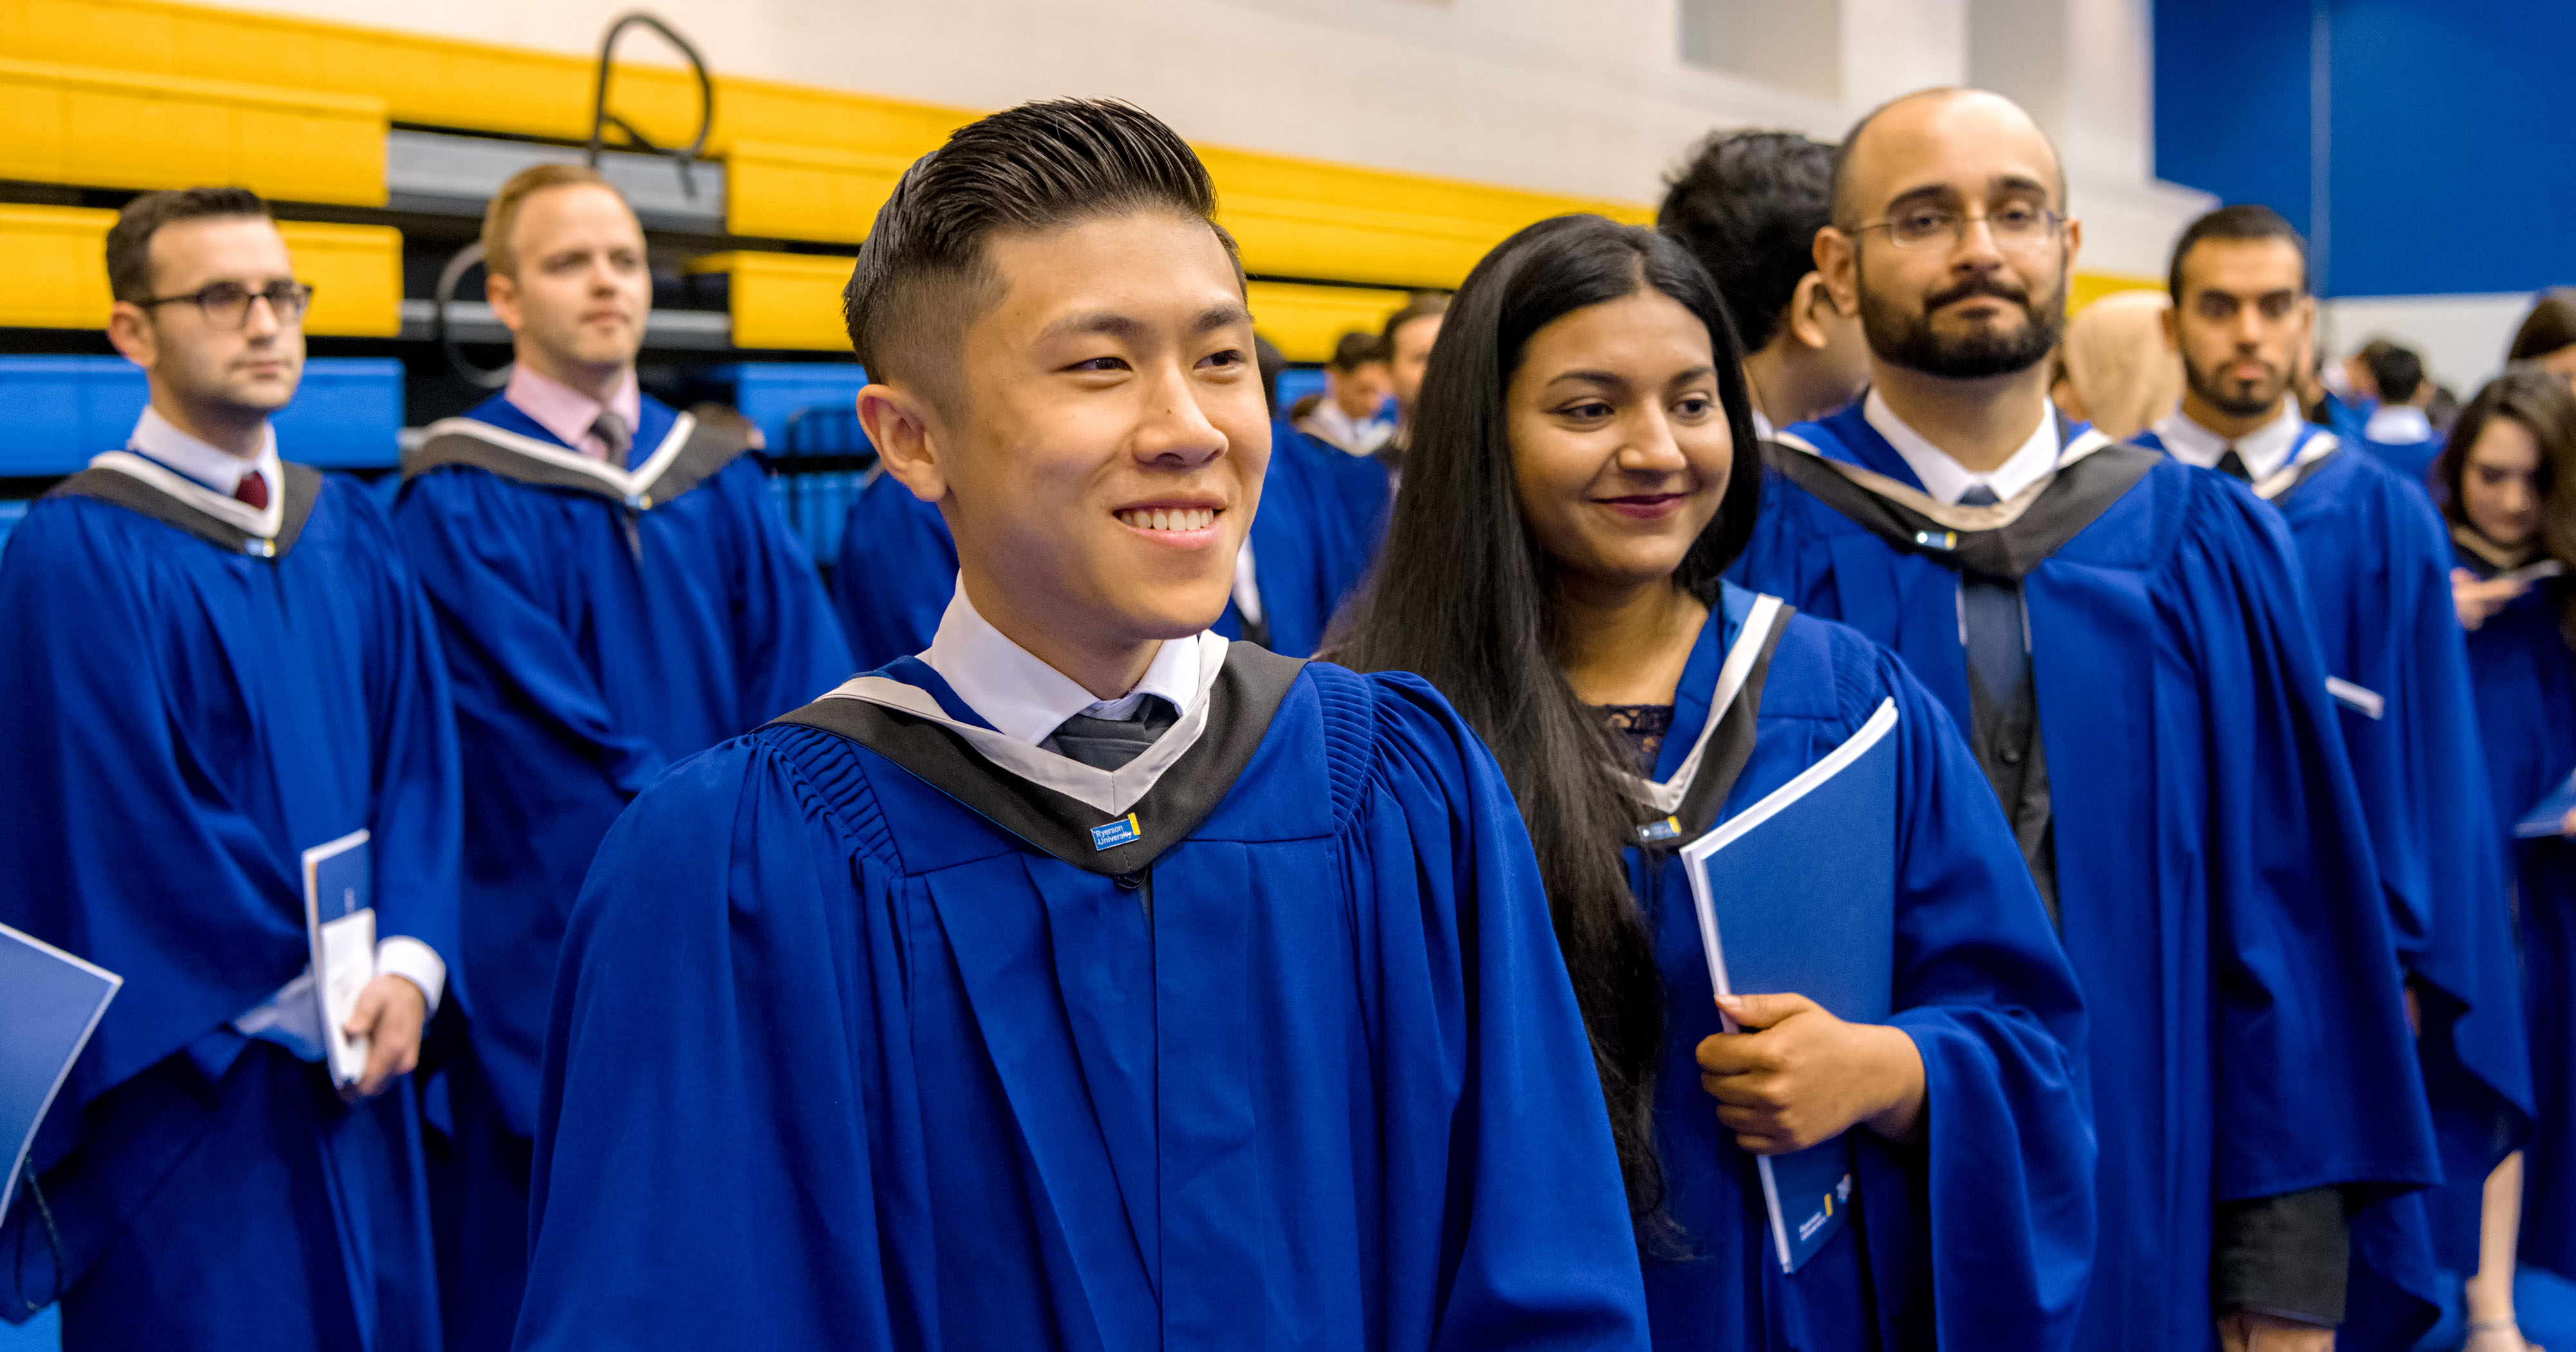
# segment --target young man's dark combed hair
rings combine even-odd
[[[2231,204],[2206,213],[2188,225],[2173,248],[2169,272],[2169,295],[2178,306],[2183,300],[2183,268],[2188,255],[2203,240],[2285,240],[2298,251],[2301,261],[2300,293],[2307,294],[2311,288],[2307,244],[2300,232],[2285,218],[2271,208],[2257,204]]]
[[[1387,357],[1383,341],[1379,335],[1360,331],[1342,333],[1337,341],[1332,355],[1327,364],[1336,371],[1348,374],[1369,363],[1386,361]]]
[[[1813,268],[1815,234],[1832,222],[1833,148],[1792,131],[1739,131],[1713,135],[1698,148],[1687,166],[1669,181],[1657,225],[1687,248],[1712,275],[1743,343],[1749,350],[1765,347],[1780,330],[1799,283]]]
[[[2412,400],[2424,382],[2425,372],[2421,356],[2412,350],[2392,342],[2368,356],[2366,363],[2383,404],[2402,404]]]
[[[267,202],[249,189],[237,187],[197,187],[182,190],[146,192],[129,201],[106,236],[105,257],[112,297],[119,302],[140,303],[157,295],[150,261],[150,240],[163,227],[183,220],[229,217],[271,218]]]
[[[1714,285],[1689,251],[1657,230],[1571,215],[1528,226],[1486,255],[1456,294],[1424,378],[1402,484],[1377,572],[1328,646],[1327,657],[1361,670],[1408,670],[1429,679],[1492,748],[1527,823],[1550,901],[1552,920],[1590,1036],[1641,1244],[1659,1248],[1665,1229],[1652,1127],[1655,1075],[1665,1035],[1660,980],[1650,933],[1628,885],[1623,853],[1639,815],[1616,770],[1624,753],[1562,675],[1554,567],[1530,535],[1519,506],[1505,397],[1532,335],[1563,315],[1649,290],[1673,298],[1706,326],[1733,447],[1729,483],[1715,517],[1682,561],[1674,583],[1714,605],[1723,571],[1751,539],[1762,473],[1738,346]]]
[[[955,131],[941,148],[915,162],[900,179],[860,249],[843,300],[846,327],[859,363],[875,377],[937,382],[947,373],[965,328],[992,302],[998,279],[987,262],[986,243],[998,231],[1045,231],[1120,212],[1160,210],[1204,220],[1233,258],[1236,244],[1214,221],[1215,195],[1209,175],[1193,150],[1162,121],[1124,101],[1063,99],[1028,103],[980,119]]]

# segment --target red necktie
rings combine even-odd
[[[264,511],[269,503],[269,491],[263,475],[255,469],[243,475],[238,482],[233,494],[236,499],[256,511]]]

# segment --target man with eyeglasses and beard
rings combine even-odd
[[[0,1317],[19,1322],[59,1298],[65,1346],[431,1352],[441,1344],[412,1071],[425,1018],[439,1007],[454,950],[461,791],[449,693],[427,602],[398,555],[387,516],[364,486],[285,460],[268,419],[294,395],[305,354],[300,324],[309,298],[264,202],[241,188],[148,193],[127,206],[107,237],[111,341],[147,375],[151,400],[129,440],[34,504],[0,562],[0,706],[13,712],[0,759],[0,921],[122,975],[125,982],[37,1134],[30,1175],[0,1233]],[[343,1028],[368,1042],[363,1074],[339,1085],[322,1064],[329,1039],[308,956],[305,853],[363,834],[372,881],[375,966]]]
[[[2022,109],[1988,92],[1938,88],[1903,97],[1863,118],[1837,152],[1833,224],[1817,236],[1816,259],[1842,308],[1858,310],[1871,352],[1872,393],[1854,410],[1784,430],[1772,463],[1774,496],[1736,573],[1744,584],[1858,628],[1897,651],[1967,731],[2057,923],[2091,1009],[2090,1083],[2099,1142],[2097,1259],[2073,1345],[2090,1349],[2326,1349],[2344,1313],[2349,1213],[2439,1177],[2369,835],[2338,731],[2287,531],[2244,487],[2060,419],[2048,403],[2049,366],[2080,241],[2055,150]]]

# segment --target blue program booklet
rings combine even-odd
[[[1682,850],[1714,988],[1718,994],[1800,994],[1848,1022],[1885,1023],[1892,1013],[1896,795],[1896,707],[1890,699],[1844,744],[1780,788]],[[1794,1272],[1842,1226],[1854,1185],[1849,1141],[1841,1136],[1805,1150],[1757,1159],[1776,1253],[1784,1271]]]
[[[2572,775],[2539,803],[2532,806],[2516,824],[2514,834],[2519,838],[2532,839],[2560,837],[2563,833],[2563,824],[2568,813],[2576,808],[2576,773]]]
[[[0,1177],[0,1218],[7,1215],[36,1133],[57,1093],[122,983],[122,978],[4,925],[0,925],[0,1143],[11,1150],[6,1177]]]

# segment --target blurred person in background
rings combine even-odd
[[[461,968],[472,1005],[462,1036],[432,1038],[446,1058],[446,1148],[431,1156],[450,1352],[507,1347],[524,1288],[531,1159],[547,1009],[565,922],[601,839],[630,802],[674,763],[752,729],[846,679],[853,665],[819,576],[749,453],[754,428],[740,417],[702,422],[642,392],[636,369],[653,291],[643,232],[627,201],[593,170],[544,163],[513,175],[487,204],[483,240],[491,307],[513,334],[516,356],[506,389],[458,418],[439,420],[404,458],[394,527],[441,620],[466,773]]]
[[[1400,461],[1420,386],[1450,300],[1446,293],[1421,291],[1386,320],[1381,333],[1381,349],[1388,363],[1391,392],[1396,404],[1396,426],[1390,437],[1374,454],[1394,472]]]
[[[1353,332],[1342,334],[1324,371],[1325,389],[1319,400],[1295,417],[1296,429],[1326,444],[1356,456],[1372,455],[1394,435],[1395,423],[1385,410],[1392,393],[1392,380],[1381,339],[1377,335]]]
[[[2375,345],[2368,363],[2378,402],[2363,425],[2362,440],[2365,448],[2413,482],[2421,483],[2442,446],[2426,410],[2436,392],[2418,352],[2392,342]]]
[[[1777,426],[1831,416],[1859,398],[1868,380],[1866,349],[1857,316],[1840,310],[1814,263],[1815,234],[1830,223],[1833,147],[1791,132],[1745,131],[1716,134],[1701,145],[1686,166],[1671,179],[1658,218],[1659,228],[1682,243],[1712,275],[1743,348],[1756,435],[1767,441]]]
[[[2528,1006],[2536,1117],[2529,1145],[2488,1177],[2479,1269],[2465,1289],[2473,1352],[2522,1352],[2512,1292],[2516,1260],[2576,1278],[2576,1000],[2576,843],[2566,839],[2576,820],[2563,821],[2557,837],[2517,838],[2516,824],[2566,781],[2576,759],[2576,595],[2566,571],[2576,563],[2576,402],[2559,374],[2531,365],[2491,381],[2465,407],[2433,474],[2457,554],[2452,589],[2463,626],[2494,810],[2493,839],[2511,850]]]
[[[2105,295],[2071,318],[2060,351],[2059,377],[2051,392],[2054,402],[2071,420],[2089,422],[2113,440],[2128,441],[2173,411],[2183,391],[2183,366],[2164,333],[2171,299],[2158,291],[2136,290]]]
[[[2388,1202],[2355,1228],[2351,1309],[2340,1340],[2359,1349],[2409,1347],[2427,1310],[2384,1297],[2404,1287],[2412,1257],[2386,1241],[2403,1230],[2422,1228],[2440,1269],[2464,1276],[2476,1268],[2481,1182],[2529,1128],[2531,1089],[2501,855],[2491,838],[2470,683],[2447,580],[2451,549],[2420,482],[2333,433],[2304,422],[2287,385],[2310,345],[2316,310],[2304,241],[2288,221],[2266,207],[2234,204],[2186,227],[2171,264],[2172,332],[2187,372],[2182,408],[2139,442],[2244,482],[2289,524],[2344,744],[2367,816],[2444,1163],[2445,1186]],[[2406,373],[2390,362],[2391,344],[2377,356],[2382,376]]]
[[[2517,330],[2507,355],[2508,362],[2533,362],[2576,386],[2576,288],[2555,287],[2541,293]]]
[[[53,1103],[0,1241],[0,1319],[18,1323],[59,1298],[68,1349],[186,1348],[220,1352],[438,1352],[441,1329],[413,1068],[458,950],[459,755],[435,621],[376,497],[357,481],[290,460],[271,419],[293,399],[305,369],[304,317],[311,296],[264,201],[240,187],[141,194],[107,231],[108,339],[146,375],[150,400],[129,438],[34,504],[0,560],[0,706],[18,712],[0,752],[0,922],[124,976],[125,984]],[[376,961],[345,1030],[367,1042],[364,1074],[349,1082],[334,1070],[308,942],[308,852],[364,840]]]

